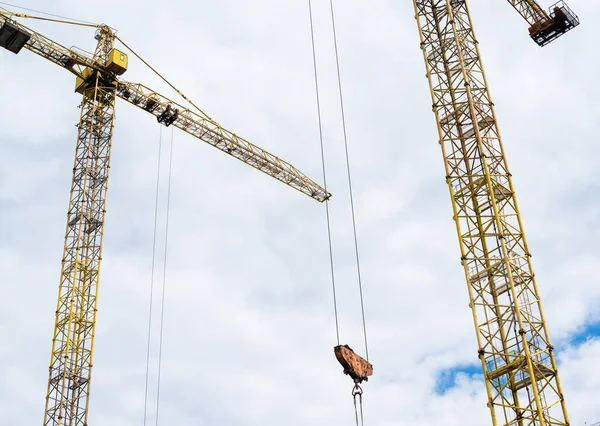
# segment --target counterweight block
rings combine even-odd
[[[5,22],[0,29],[0,46],[16,54],[22,49],[32,36],[28,32],[21,29],[14,25],[9,22]]]
[[[544,46],[567,32],[578,25],[580,22],[578,16],[574,14],[570,8],[562,0],[550,7],[550,20],[540,21],[533,24],[529,29],[530,37],[540,46]]]

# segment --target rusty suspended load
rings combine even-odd
[[[373,366],[367,361],[358,355],[347,345],[339,345],[333,348],[337,359],[344,369],[344,374],[348,375],[353,379],[355,383],[360,383],[363,381],[368,381],[368,377],[373,374]]]

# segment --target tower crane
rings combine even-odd
[[[493,425],[544,426],[568,426],[569,421],[552,344],[547,328],[529,251],[490,93],[466,0],[413,0],[423,54],[445,167],[445,176],[450,194],[461,253],[461,262],[468,285],[469,303],[476,331],[478,349]],[[535,0],[508,0],[530,25],[529,35],[538,45],[544,46],[578,25],[580,20],[562,1],[551,7],[547,14]]]
[[[52,347],[43,426],[83,426],[88,424],[88,413],[100,271],[106,209],[105,204],[107,193],[116,98],[120,98],[154,115],[159,123],[166,126],[172,125],[280,181],[322,203],[332,195],[290,164],[222,127],[200,110],[195,111],[179,104],[142,84],[128,82],[119,77],[127,70],[128,56],[115,48],[115,41],[120,40],[114,30],[106,25],[94,25],[97,44],[93,55],[76,48],[67,48],[21,24],[15,18],[34,18],[69,23],[76,23],[13,13],[0,10],[0,46],[16,54],[24,48],[76,75],[75,91],[82,94],[81,111],[78,127],[75,159],[74,163]]]

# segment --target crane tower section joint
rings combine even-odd
[[[117,87],[117,80],[111,74],[105,73],[100,73],[97,69],[87,68],[83,70],[81,77],[76,77],[75,92],[79,93],[89,98],[95,98],[97,102],[105,103],[104,95],[101,92],[100,96],[96,96],[96,85],[97,79],[105,87]]]
[[[579,25],[580,21],[577,15],[561,0],[550,7],[549,19],[540,20],[534,23],[529,29],[530,36],[538,45],[542,47]]]
[[[8,21],[6,21],[0,28],[0,46],[12,52],[13,53],[18,54],[20,51],[31,38],[31,34]]]

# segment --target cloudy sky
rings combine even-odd
[[[175,130],[159,412],[161,425],[322,425],[354,423],[351,384],[334,357],[335,336],[324,206],[195,139]],[[478,425],[490,423],[477,356],[475,339],[427,85],[412,2],[385,0],[335,2],[371,361],[376,373],[363,387],[365,422],[369,425]],[[592,0],[568,0],[583,22],[575,31],[541,50],[528,38],[527,26],[505,0],[471,1],[471,8],[530,246],[573,426],[599,421],[600,287],[597,273],[600,207],[598,126],[600,122],[597,34],[600,4]],[[322,183],[307,1],[243,0],[146,2],[106,0],[96,11],[85,2],[28,0],[18,5],[109,25],[219,123],[285,159]],[[0,357],[0,426],[40,424],[42,418],[79,102],[72,75],[25,50],[18,55],[2,50],[0,56]],[[122,426],[143,425],[154,206],[160,127],[150,115],[122,102],[117,107],[89,424]],[[330,205],[342,343],[364,352],[328,0],[313,0],[329,188],[334,195]],[[162,166],[147,424],[155,424],[160,300],[164,250],[167,168]],[[93,51],[95,39],[89,29],[30,21],[25,24],[66,45]],[[125,77],[176,96],[134,58]],[[171,131],[163,131],[163,166],[167,160]]]

